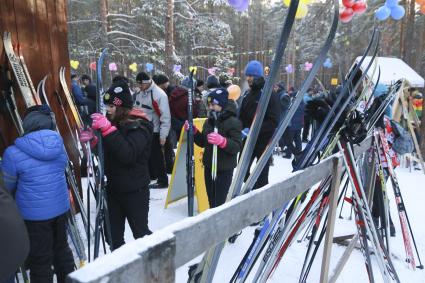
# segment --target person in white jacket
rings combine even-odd
[[[149,161],[149,171],[151,180],[157,180],[157,182],[148,186],[151,188],[168,188],[168,178],[165,167],[164,154],[163,148],[170,130],[171,124],[171,118],[169,105],[167,95],[161,88],[157,86],[147,73],[141,72],[136,76],[136,80],[141,90],[133,94],[134,106],[137,108],[141,108],[147,115],[149,119],[153,124],[154,129],[152,142],[151,153]]]

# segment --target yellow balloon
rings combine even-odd
[[[133,72],[137,72],[137,63],[131,63],[133,64],[129,65],[129,69]]]
[[[304,4],[306,5],[310,4],[312,0],[300,0],[299,2],[300,4]],[[291,0],[283,0],[284,5],[288,7],[289,7]]]
[[[195,66],[191,66],[190,65],[189,70],[191,73],[193,69],[193,73],[196,74],[197,70],[197,67]]]
[[[79,61],[70,60],[70,66],[74,69],[76,69],[74,70],[78,69],[79,63]]]
[[[241,91],[240,87],[237,85],[230,85],[227,89],[227,90],[229,94],[228,98],[233,100],[235,101],[240,97]]]
[[[305,17],[306,16],[308,12],[308,8],[307,5],[300,3],[297,10],[295,18],[297,19],[301,19]]]

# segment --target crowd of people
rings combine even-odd
[[[72,92],[76,105],[87,112],[81,113],[89,129],[80,131],[80,142],[89,142],[95,147],[97,142],[96,131],[100,133],[103,139],[104,162],[107,179],[106,188],[111,235],[111,239],[107,239],[112,251],[124,244],[124,227],[127,219],[135,239],[151,234],[148,223],[150,189],[160,189],[169,187],[169,175],[172,171],[174,162],[174,151],[182,129],[188,130],[188,92],[193,89],[193,117],[206,118],[202,129],[194,128],[194,143],[204,148],[203,159],[205,181],[210,207],[215,207],[224,203],[233,177],[233,172],[254,119],[265,82],[264,68],[259,61],[250,61],[244,70],[248,88],[237,100],[230,99],[228,88],[233,82],[210,75],[205,81],[184,78],[178,86],[172,86],[168,77],[162,74],[150,75],[144,71],[136,75],[136,86],[131,88],[128,78],[116,75],[103,97],[107,114],[96,113],[96,88],[89,75],[72,75]],[[29,269],[31,282],[52,282],[54,273],[58,282],[65,282],[66,275],[74,270],[73,256],[67,241],[66,225],[70,212],[70,199],[64,171],[68,161],[62,137],[56,130],[55,115],[47,105],[28,107],[23,120],[24,135],[20,137],[5,151],[2,162],[3,186],[15,198],[17,207],[24,222],[19,223],[21,230],[25,222],[26,232],[22,234],[22,252],[17,260],[22,267],[24,258]],[[297,91],[292,87],[287,90],[282,82],[275,85],[250,162],[259,158],[267,146],[279,122],[285,115]],[[309,139],[310,119],[304,112],[304,102],[297,110],[279,144],[286,157],[299,154],[302,149],[302,141]],[[261,172],[254,189],[268,185],[270,160]],[[211,174],[213,153],[217,149],[217,173],[214,179]],[[15,270],[9,268],[10,274],[1,274],[0,282],[12,282]],[[314,96],[312,89],[304,97],[305,103]]]

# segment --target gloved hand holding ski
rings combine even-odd
[[[208,143],[215,145],[216,145],[222,149],[222,148],[226,147],[227,143],[227,139],[221,135],[217,133],[214,132],[207,135]]]
[[[103,115],[99,113],[95,113],[91,115],[91,117],[93,120],[92,124],[92,128],[95,130],[100,130],[102,134],[103,138],[104,137],[117,130],[118,129],[114,126],[112,126],[110,121]]]
[[[189,122],[186,120],[184,124],[184,130],[187,132],[189,128]],[[195,135],[198,131],[198,130],[194,124],[193,126],[193,132]]]

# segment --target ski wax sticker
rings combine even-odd
[[[106,100],[109,100],[110,98],[109,92],[108,94],[107,92],[104,96],[105,101]]]

